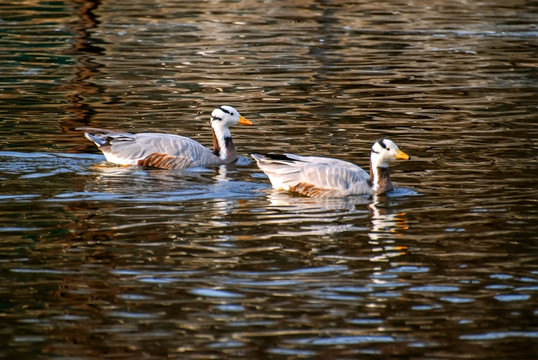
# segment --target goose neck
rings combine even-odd
[[[226,163],[233,161],[237,158],[237,155],[235,147],[233,143],[231,134],[228,128],[213,128],[213,153],[221,160]]]
[[[371,161],[370,166],[370,177],[372,188],[372,192],[376,194],[382,194],[389,191],[393,190],[393,185],[391,180],[388,166],[384,166],[380,164],[375,164],[375,162]]]

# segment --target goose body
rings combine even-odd
[[[355,164],[334,158],[310,156],[303,156],[292,154],[252,154],[258,166],[269,178],[274,188],[313,197],[342,197],[352,195],[382,194],[393,189],[388,168],[389,163],[396,159],[409,159],[408,155],[401,151],[395,143],[387,139],[382,139],[373,144],[370,159],[370,174]]]
[[[85,131],[85,136],[97,145],[109,162],[120,165],[130,165],[147,166],[166,169],[182,169],[206,166],[215,166],[232,162],[237,159],[237,154],[229,128],[237,124],[252,125],[250,121],[242,117],[232,106],[221,106],[213,111],[211,115],[211,123],[213,134],[213,151],[194,140],[186,137],[173,134],[157,133],[132,133],[85,127],[78,129]]]

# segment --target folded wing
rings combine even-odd
[[[352,163],[332,158],[302,156],[291,154],[252,154],[259,167],[269,178],[274,188],[290,191],[313,197],[336,197],[350,195],[371,194],[371,189],[369,183],[370,179],[367,172]]]
[[[220,159],[207,148],[194,140],[189,138],[173,134],[151,133],[142,133],[136,134],[92,128],[83,128],[86,137],[95,143],[104,154],[108,161],[122,165],[140,165],[157,167],[171,169],[182,169],[192,167],[201,166],[216,165],[221,163]]]

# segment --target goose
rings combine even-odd
[[[388,167],[389,163],[396,159],[410,160],[409,156],[398,148],[394,142],[388,139],[381,139],[372,145],[370,159],[370,174],[355,164],[334,158],[311,156],[302,156],[288,153],[280,154],[261,154],[255,153],[251,155],[256,161],[259,168],[268,176],[273,188],[312,197],[343,197],[351,195],[364,195],[383,194],[393,189]]]
[[[132,165],[145,166],[166,169],[183,169],[195,167],[214,166],[231,163],[237,159],[237,154],[229,128],[237,124],[252,125],[250,121],[240,115],[236,109],[231,106],[223,105],[213,110],[210,120],[213,134],[213,151],[194,140],[186,137],[173,134],[159,133],[131,133],[87,127],[79,128],[77,130],[85,131],[85,137],[94,142],[103,153],[109,162],[120,165]]]

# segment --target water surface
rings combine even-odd
[[[536,176],[537,132],[537,6],[529,1],[419,1],[335,2],[303,1],[87,1],[57,2],[35,1],[4,1],[0,7],[0,180],[0,231],[1,357],[10,358],[287,358],[414,358],[533,359],[538,350],[538,222]],[[249,157],[250,152],[282,151],[340,157],[367,168],[370,144],[382,137],[392,138],[413,159],[391,167],[396,190],[386,196],[337,199],[311,199],[274,191]],[[220,104],[232,104],[256,126],[232,128],[240,158],[237,164],[215,168],[175,171],[113,166],[75,128],[82,126],[179,133],[210,145],[209,113]]]

